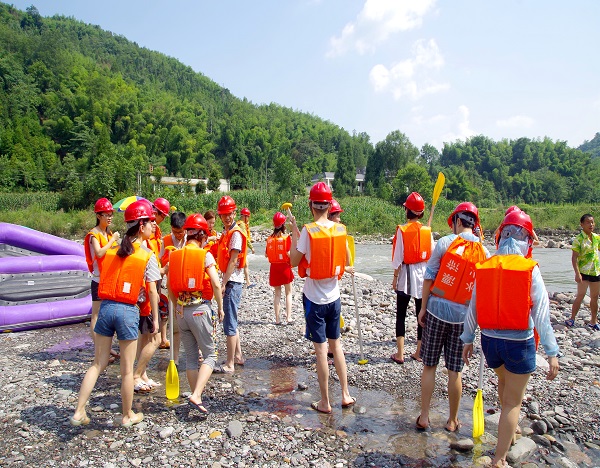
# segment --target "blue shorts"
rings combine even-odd
[[[316,343],[324,343],[328,339],[338,339],[340,336],[340,325],[341,303],[339,297],[336,301],[326,304],[316,304],[307,299],[303,294],[303,305],[305,314],[306,328],[305,338]]]
[[[524,341],[518,341],[493,338],[481,334],[481,344],[487,363],[490,368],[495,369],[504,364],[506,370],[514,374],[532,374],[536,368],[536,351],[534,337]]]
[[[138,327],[140,318],[139,314],[139,310],[137,306],[109,300],[103,300],[101,303],[97,322],[94,328],[94,332],[103,336],[112,337],[116,332],[118,340],[136,340],[138,337]]]
[[[223,326],[224,334],[227,336],[234,336],[237,334],[238,324],[238,319],[237,314],[241,301],[243,287],[243,283],[228,281],[225,287],[225,293],[223,297],[223,307],[224,315]]]

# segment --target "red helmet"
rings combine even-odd
[[[250,216],[251,214],[250,210],[247,208],[243,208],[240,213],[245,216]]]
[[[425,207],[424,201],[420,194],[416,192],[412,192],[407,198],[403,206],[415,213],[419,214],[423,212]]]
[[[282,213],[277,211],[273,217],[273,224],[275,229],[279,228],[284,225],[286,221],[286,216]]]
[[[513,225],[518,226],[523,228],[527,231],[531,238],[535,237],[534,236],[533,231],[533,224],[531,219],[529,215],[519,209],[518,211],[513,211],[507,214],[504,219],[497,231],[496,240],[496,245],[498,245],[500,236],[502,231],[505,226],[509,225]]]
[[[329,210],[329,214],[332,214],[344,212],[339,203],[337,200],[333,199],[331,201],[331,206]]]
[[[217,214],[221,215],[222,214],[229,214],[233,212],[237,209],[235,202],[230,196],[226,195],[219,200],[218,205]]]
[[[463,202],[458,204],[454,210],[449,217],[447,222],[450,228],[452,228],[452,223],[454,215],[461,212],[466,212],[472,214],[476,219],[475,226],[479,225],[480,223],[477,207],[473,203],[469,202]]]
[[[183,229],[189,230],[194,229],[198,229],[208,234],[209,230],[208,224],[202,214],[196,213],[187,217],[183,226]]]
[[[137,200],[129,205],[126,209],[124,214],[124,218],[125,222],[130,222],[135,221],[140,219],[149,218],[150,220],[154,220],[155,216],[147,200]]]
[[[323,203],[328,203],[332,201],[332,194],[331,190],[328,185],[323,182],[317,182],[311,189],[309,195],[309,200],[314,202]]]
[[[160,197],[155,200],[153,204],[154,208],[164,216],[169,216],[170,209],[170,205],[169,201],[164,198]]]
[[[94,208],[94,213],[109,212],[113,212],[114,210],[112,205],[110,201],[106,198],[101,198],[96,201]]]
[[[521,210],[518,206],[514,205],[511,205],[505,212],[505,216],[512,212],[517,211],[521,211]]]

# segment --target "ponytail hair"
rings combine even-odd
[[[134,253],[135,250],[132,243],[131,239],[136,237],[139,233],[141,220],[139,220],[136,224],[128,229],[123,239],[117,252],[117,255],[122,258],[124,258]]]
[[[285,234],[286,230],[285,223],[283,225],[277,228],[274,228],[273,232],[271,236],[272,237],[277,237],[282,234]]]

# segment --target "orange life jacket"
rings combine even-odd
[[[169,282],[171,290],[177,295],[182,292],[202,291],[205,278],[205,262],[206,250],[193,244],[188,244],[179,250],[173,251],[170,257],[169,276]]]
[[[169,259],[171,251],[172,250],[166,248],[170,246],[174,246],[172,234],[170,234],[162,238],[164,253],[160,260],[161,260],[161,265],[165,266],[165,265],[169,263]]]
[[[346,228],[343,224],[335,223],[331,228],[326,228],[313,222],[305,225],[309,236],[311,259],[310,265],[304,255],[298,266],[298,273],[300,277],[309,277],[315,280],[325,279],[334,277],[341,278],[345,270],[346,258]]]
[[[529,319],[532,303],[530,293],[532,281],[532,272],[537,263],[520,255],[496,255],[476,265],[477,297],[476,295],[477,319],[480,328],[487,329],[525,330],[529,328]]]
[[[202,295],[203,299],[208,300],[212,300],[214,295],[214,293],[211,280],[207,269],[205,269],[205,274],[203,287],[202,291]],[[203,248],[206,252],[210,252],[211,251],[207,248]],[[217,265],[215,264],[215,268],[217,268]]]
[[[146,241],[147,245],[152,251],[156,257],[160,269],[161,265],[161,259],[160,255],[162,243],[162,233],[158,225],[156,225],[156,232]]]
[[[401,233],[404,250],[404,255],[403,264],[412,264],[424,262],[430,258],[432,249],[431,240],[431,227],[422,225],[419,221],[408,223],[404,225],[398,225],[396,232],[392,241],[392,261],[394,257],[398,230],[399,229]]]
[[[229,263],[230,257],[229,243],[234,232],[239,232],[242,237],[242,244],[240,253],[238,255],[236,268],[240,269],[245,267],[246,263],[247,242],[246,237],[242,229],[236,224],[234,227],[221,236],[218,242],[217,253],[217,265],[222,272],[225,272]]]
[[[93,257],[92,255],[91,242],[91,238],[95,237],[99,243],[101,249],[108,243],[108,240],[102,233],[96,232],[92,231],[88,232],[84,239],[84,249],[86,261],[90,273],[93,273],[93,263],[96,259],[98,266],[98,268],[100,271],[103,258]]]
[[[287,249],[288,239],[288,234],[283,236],[271,236],[267,238],[266,245],[266,249],[267,257],[270,263],[289,263],[290,259],[289,254]]]
[[[468,305],[470,301],[475,279],[475,265],[479,262],[486,260],[486,254],[480,241],[470,241],[458,236],[450,245],[440,262],[440,267],[435,280],[431,288],[431,293],[442,298],[461,304]]]
[[[136,304],[138,301],[140,289],[146,287],[145,276],[145,272],[146,266],[152,254],[136,243],[134,246],[134,253],[124,258],[117,256],[117,249],[108,250],[104,258],[103,267],[101,273],[98,294],[101,299],[106,299],[129,304]],[[144,304],[149,303],[147,299]],[[149,298],[148,294],[145,295]]]

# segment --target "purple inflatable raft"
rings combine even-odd
[[[83,246],[75,242],[20,226],[7,223],[0,223],[0,331],[4,332],[25,330],[83,321],[91,317],[90,277],[84,255]]]

